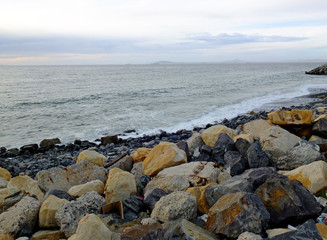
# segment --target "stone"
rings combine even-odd
[[[138,218],[138,214],[142,211],[145,210],[145,206],[144,202],[140,197],[136,196],[131,196],[123,201],[122,203],[123,209],[124,219],[132,221],[136,220]]]
[[[85,194],[81,197],[74,201],[69,202],[62,205],[62,207],[57,210],[55,217],[60,227],[60,230],[64,232],[67,238],[73,235],[76,231],[79,222],[82,218],[88,214],[96,213],[100,213],[103,205],[105,204],[105,199],[100,195],[94,191],[93,192],[89,192]]]
[[[133,161],[131,157],[130,156],[126,156],[124,157],[117,162],[112,165],[107,169],[110,170],[114,168],[120,168],[122,170],[130,172],[133,166]]]
[[[300,126],[307,125],[311,125],[313,122],[315,118],[315,111],[313,110],[307,110],[293,109],[289,111],[285,110],[279,110],[268,113],[268,117],[273,124],[282,125]]]
[[[231,138],[235,137],[237,135],[237,131],[227,127],[223,125],[215,125],[203,131],[201,134],[202,139],[206,145],[213,147],[215,146],[216,141],[217,141],[220,134],[222,133],[226,133]]]
[[[190,183],[194,186],[202,186],[207,184],[208,183],[213,182],[217,182],[220,171],[219,169],[215,167],[215,163],[213,162],[203,162],[197,161],[199,162],[194,162],[186,163],[176,166],[167,168],[163,170],[157,174],[157,177],[164,177],[183,176],[187,178]]]
[[[106,146],[107,144],[111,144],[112,143],[117,144],[119,143],[119,139],[117,135],[112,135],[114,136],[109,136],[101,137],[101,145]]]
[[[218,177],[218,182],[219,184],[224,182],[231,178],[232,177],[228,172],[224,172],[224,171],[220,173]]]
[[[159,188],[164,190],[165,192],[170,193],[176,191],[186,191],[186,189],[190,187],[190,184],[187,177],[185,176],[172,176],[170,177],[156,177],[151,180],[144,189],[144,193],[146,193],[148,190],[149,189]]]
[[[4,188],[7,188],[7,186],[9,182],[9,181],[4,178],[0,177],[0,190]]]
[[[255,192],[260,198],[271,216],[270,220],[276,224],[282,224],[290,221],[293,223],[297,223],[310,218],[314,217],[318,217],[322,210],[321,205],[317,202],[315,198],[301,183],[296,180],[290,180],[286,177],[280,176],[281,177],[268,179],[265,183],[258,187]]]
[[[226,171],[232,176],[238,175],[244,172],[246,169],[248,165],[248,162],[239,152],[235,151],[227,151],[224,156],[224,160],[226,163],[224,166],[224,171]]]
[[[322,65],[309,71],[306,71],[305,74],[318,75],[326,75],[327,73],[327,65],[325,64]]]
[[[327,118],[322,118],[320,119],[314,123],[313,128],[312,126],[312,131],[319,136],[323,137],[327,137]]]
[[[95,151],[91,150],[84,150],[78,155],[77,162],[75,163],[79,163],[83,161],[89,161],[96,165],[101,166],[103,167],[107,161],[107,158],[103,155]]]
[[[295,179],[301,182],[312,194],[316,194],[322,190],[326,189],[327,187],[327,163],[324,161],[316,161],[309,164],[305,165],[304,165],[293,170],[284,172],[283,175],[287,176],[290,179]]]
[[[173,221],[173,220],[182,219],[191,220],[195,218],[197,213],[197,202],[196,197],[189,193],[178,191],[162,197],[160,199],[156,204],[151,214],[151,218],[155,218],[162,222]]]
[[[10,181],[11,177],[11,175],[9,171],[7,169],[0,167],[0,177],[6,179],[4,180]]]
[[[4,189],[0,189],[0,203],[2,203],[5,199],[11,195],[21,191],[17,190],[19,189],[13,188],[2,188]]]
[[[151,148],[147,148],[143,147],[141,148],[139,148],[131,154],[130,155],[130,156],[134,163],[142,162],[146,157],[152,149]]]
[[[22,153],[27,152],[29,152],[29,154],[33,154],[37,152],[38,148],[38,145],[36,144],[27,144],[29,145],[25,145],[20,148],[20,150]]]
[[[327,225],[323,223],[316,223],[316,226],[321,236],[325,239],[327,238]]]
[[[152,177],[156,175],[157,173],[166,168],[178,165],[187,162],[187,158],[186,154],[183,150],[179,149],[177,145],[173,143],[165,142],[161,142],[151,150],[143,162],[144,173]]]
[[[39,213],[39,227],[44,228],[53,228],[58,227],[58,225],[55,218],[55,215],[58,209],[62,207],[64,204],[68,202],[69,201],[65,199],[61,199],[53,195],[50,195],[42,204]]]
[[[316,135],[312,135],[309,139],[308,141],[311,143],[319,145],[324,144],[326,144],[327,143],[327,139],[320,137]]]
[[[158,223],[152,223],[154,224],[143,225],[133,226],[126,228],[120,232],[122,240],[133,240],[137,239],[156,240],[163,240],[162,226]]]
[[[107,178],[107,173],[105,168],[96,165],[88,161],[84,161],[79,163],[71,165],[63,169],[58,167],[47,170],[43,170],[37,173],[35,178],[38,182],[39,185],[42,190],[47,191],[51,189],[54,189],[67,191],[73,186],[83,184],[90,181],[98,179],[103,182],[105,182]]]
[[[270,216],[260,199],[256,194],[252,193],[237,192],[225,195],[221,198],[210,208],[206,225],[206,230],[207,230],[215,234],[222,234],[232,238],[236,238],[242,233],[246,231],[254,233],[260,233],[265,226],[269,220]]]
[[[19,190],[23,190],[26,194],[33,195],[35,195],[39,201],[42,201],[44,196],[44,195],[39,186],[37,181],[28,176],[18,176],[11,179],[8,185],[8,188],[15,188]]]
[[[43,240],[45,239],[50,240],[54,240],[65,239],[65,234],[59,230],[42,230],[35,233],[31,236],[30,240]]]
[[[234,143],[235,141],[235,144],[238,139],[243,139],[249,142],[249,143],[253,143],[254,142],[254,138],[252,134],[242,134],[235,136],[233,139]]]
[[[298,137],[290,133],[286,130],[280,127],[274,126],[268,129],[261,135],[260,139],[260,143],[264,152],[270,155],[270,158],[277,158],[288,151],[289,150],[294,147],[294,145],[301,141],[301,138]]]
[[[189,150],[188,146],[186,142],[187,141],[180,140],[182,141],[180,141],[176,144],[178,147],[180,149],[184,151],[187,157],[187,160],[188,162],[192,160]]]
[[[149,189],[146,193],[144,197],[144,203],[148,210],[149,208],[150,212],[152,212],[154,208],[156,203],[160,200],[160,198],[167,195],[167,193],[163,190],[159,188],[155,188],[153,189]]]
[[[143,167],[143,163],[141,162],[137,162],[139,163],[134,163],[133,168],[132,167],[131,172],[136,178],[141,177],[145,175]]]
[[[251,143],[245,139],[241,138],[240,138],[236,140],[235,145],[236,150],[243,156],[247,158],[247,151],[251,145]]]
[[[226,164],[224,160],[224,156],[226,152],[231,151],[232,151],[235,149],[234,144],[234,142],[230,136],[229,138],[229,135],[225,133],[221,133],[218,138],[213,148],[212,155],[212,159],[217,162],[221,165],[223,166]]]
[[[248,169],[242,174],[238,176],[241,179],[247,180],[253,187],[253,191],[254,191],[268,179],[274,177],[278,177],[279,175],[274,167],[262,167],[260,168]]]
[[[60,144],[61,142],[59,138],[54,138],[50,139],[43,139],[40,143],[40,148],[42,148],[47,149],[52,147],[56,145],[56,144]]]
[[[159,223],[158,222],[156,219],[150,218],[144,218],[141,220],[141,224],[143,225],[147,225],[155,223]]]
[[[316,161],[322,160],[326,160],[325,159],[324,155],[321,154],[319,150],[320,150],[319,146],[308,142],[304,140],[302,140],[292,148],[289,150],[284,154],[277,159],[277,161],[273,162],[277,169],[284,170],[292,170],[303,165],[306,165]]]
[[[270,229],[266,230],[268,237],[269,238],[275,237],[276,236],[287,232],[294,231],[294,229],[282,228],[277,228],[275,229]]]
[[[67,193],[75,198],[80,197],[86,193],[91,191],[95,191],[99,194],[101,195],[104,194],[104,184],[102,181],[98,180],[94,180],[83,184],[74,186],[69,189]]]
[[[20,201],[25,195],[23,191],[20,191],[15,188],[8,188],[6,192],[4,188],[4,192],[0,191],[0,213],[4,212],[11,207]]]
[[[260,235],[249,232],[244,232],[238,236],[237,240],[259,240],[263,239]]]
[[[15,239],[12,235],[6,234],[0,234],[0,240],[15,240]]]
[[[142,176],[138,178],[136,178],[136,182],[137,192],[139,196],[142,196],[143,194],[144,189],[146,186],[151,180],[151,178],[149,176],[145,175],[143,176]]]
[[[22,200],[15,205],[8,209],[7,211],[0,214],[0,234],[9,234],[17,238],[23,236],[31,236],[34,230],[35,225],[37,221],[38,213],[40,206],[40,204],[38,200],[34,198],[29,196],[25,196]]]
[[[265,131],[273,126],[270,120],[266,120],[260,119],[259,120],[255,120],[244,124],[242,126],[242,130],[244,134],[251,134],[254,138],[255,140],[259,140],[261,137],[262,133],[266,132]]]
[[[137,194],[136,181],[135,176],[130,173],[126,171],[124,171],[118,168],[114,168],[109,171],[109,175],[105,186],[105,190],[106,192],[105,197],[106,201],[108,204],[120,201],[122,201],[131,196]]]
[[[188,145],[189,151],[191,156],[193,156],[195,149],[201,149],[201,148],[204,144],[200,133],[195,131],[192,131],[192,136],[186,141]]]
[[[205,195],[207,202],[211,208],[221,197],[222,197],[227,194],[239,192],[253,192],[253,188],[250,182],[249,182],[243,178],[239,177],[240,176],[235,176],[222,183],[218,185],[214,185],[208,186],[205,190]]]
[[[106,226],[98,216],[94,214],[88,214],[82,218],[78,223],[78,226],[75,234],[68,238],[68,240],[80,240],[101,239],[112,239],[113,234]]]
[[[75,200],[66,192],[66,191],[54,189],[50,189],[45,195],[43,201],[45,201],[49,196],[53,195],[61,199],[65,199],[69,201]]]
[[[186,192],[187,192],[195,196],[197,200],[197,207],[199,212],[207,214],[209,211],[210,207],[208,203],[206,198],[205,193],[206,188],[212,185],[217,185],[217,183],[210,183],[206,185],[201,187],[192,187],[187,189]]]
[[[270,161],[270,160],[267,154],[263,152],[261,147],[260,142],[256,141],[257,142],[252,143],[248,149],[247,152],[247,159],[249,167],[252,168],[266,167],[269,165]]]

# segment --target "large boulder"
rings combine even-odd
[[[283,223],[289,221],[293,221],[293,223],[296,223],[312,217],[318,217],[322,210],[321,206],[316,200],[314,196],[297,180],[289,180],[288,178],[280,176],[282,177],[268,179],[265,183],[258,187],[255,193],[259,196],[266,208],[269,212],[271,217],[271,221],[276,224]]]
[[[95,191],[101,195],[104,193],[104,184],[102,181],[98,180],[94,180],[84,184],[78,185],[72,187],[68,190],[68,194],[76,198],[76,197],[80,197],[86,193],[91,191]]]
[[[316,75],[326,75],[327,73],[327,64],[324,64],[320,66],[309,71],[304,72],[307,74]]]
[[[303,165],[309,164],[313,162],[321,160],[325,160],[325,159],[324,155],[320,153],[320,149],[318,145],[313,144],[303,140],[297,144],[292,148],[282,155],[275,161],[273,163],[278,169],[283,170],[292,170]]]
[[[56,144],[60,144],[61,142],[59,138],[53,138],[51,139],[43,139],[40,143],[40,148],[47,149],[52,147],[56,145]]]
[[[227,134],[225,133],[221,133],[218,138],[213,148],[212,153],[212,159],[220,164],[224,166],[226,163],[224,159],[224,157],[225,153],[229,151],[233,151],[235,148],[233,139]]]
[[[77,163],[79,163],[83,161],[89,161],[99,166],[104,166],[107,160],[107,158],[103,155],[93,150],[84,150],[79,154],[77,159]]]
[[[39,213],[39,227],[44,228],[53,228],[58,227],[58,225],[55,218],[55,215],[58,209],[62,207],[64,203],[65,204],[69,201],[65,199],[61,199],[53,195],[50,195],[42,204]]]
[[[5,180],[10,181],[11,177],[11,175],[9,171],[7,169],[0,167],[0,178],[4,178]]]
[[[242,130],[244,134],[250,134],[257,140],[258,140],[262,137],[261,136],[265,131],[273,126],[271,122],[268,120],[259,119],[243,124],[242,126]]]
[[[157,173],[166,168],[178,165],[187,162],[187,158],[186,154],[183,150],[179,149],[177,145],[173,143],[167,142],[161,142],[151,150],[143,162],[144,173],[147,175],[151,176],[155,176]]]
[[[178,191],[162,197],[160,199],[156,204],[151,214],[151,218],[159,219],[159,221],[166,222],[181,219],[191,220],[195,218],[197,213],[197,202],[196,197],[189,193]]]
[[[126,171],[124,171],[118,168],[114,168],[109,171],[109,175],[106,183],[105,190],[106,192],[105,197],[106,201],[108,204],[124,200],[132,195],[136,195],[137,191],[136,185],[136,181],[135,176],[130,173]]]
[[[326,138],[327,136],[327,118],[321,118],[317,121],[316,121],[312,128],[312,131],[316,134],[318,135]]]
[[[194,156],[193,155],[196,149],[200,150],[204,143],[202,139],[201,134],[198,132],[194,131],[193,130],[192,135],[188,140],[187,138],[187,142],[189,150],[190,156]]]
[[[16,238],[23,236],[31,236],[34,230],[34,228],[37,222],[38,213],[40,206],[40,202],[34,198],[29,196],[25,196],[22,200],[15,205],[8,209],[7,211],[0,214],[0,234],[8,234],[12,235]]]
[[[161,189],[168,193],[170,193],[176,191],[184,191],[191,186],[188,180],[188,177],[184,176],[172,176],[170,177],[156,177],[151,180],[145,187],[143,192],[145,193],[150,189],[160,188]]]
[[[266,167],[269,165],[270,161],[270,160],[267,154],[263,152],[262,148],[259,141],[255,141],[257,142],[252,143],[248,149],[246,154],[249,167],[252,168]]]
[[[304,110],[292,109],[291,111],[281,110],[279,110],[268,113],[268,117],[273,124],[281,125],[296,126],[311,125],[313,122],[315,118],[315,114],[314,110]]]
[[[248,165],[248,163],[247,161],[239,152],[235,151],[227,151],[224,156],[224,160],[226,164],[224,166],[224,171],[226,171],[232,176],[238,175],[244,172],[246,169]]]
[[[255,168],[246,170],[244,173],[238,176],[241,179],[248,180],[246,181],[250,182],[253,187],[253,191],[255,190],[268,179],[274,177],[278,177],[279,175],[274,167],[262,167],[260,168]]]
[[[149,189],[146,193],[144,197],[144,203],[147,209],[148,209],[152,212],[154,208],[156,203],[160,200],[160,198],[167,195],[167,193],[163,190],[159,188],[155,188],[153,189]]]
[[[216,125],[204,130],[201,134],[201,136],[205,144],[209,146],[214,147],[215,144],[218,138],[221,133],[225,133],[229,135],[230,138],[232,138],[236,136],[237,135],[237,131],[227,127],[223,125]]]
[[[142,162],[144,160],[151,150],[151,148],[147,148],[144,147],[136,149],[136,151],[134,151],[134,152],[130,154],[130,156],[134,163]]]
[[[313,194],[315,194],[327,188],[327,163],[324,161],[316,161],[306,165],[304,165],[293,170],[284,172],[283,171],[283,175],[287,176],[290,179],[295,179],[299,181]]]
[[[73,186],[82,184],[97,179],[103,182],[105,182],[107,178],[107,172],[105,168],[96,165],[88,161],[84,161],[79,163],[71,165],[63,169],[58,167],[49,169],[50,170],[45,170],[38,172],[35,178],[38,182],[39,185],[42,190],[47,191],[50,189],[55,189],[67,191]]]
[[[188,180],[193,186],[202,186],[207,184],[208,183],[213,182],[217,182],[218,176],[220,172],[220,170],[219,169],[215,167],[215,163],[213,162],[202,162],[198,161],[200,162],[194,162],[186,163],[176,166],[167,168],[163,170],[157,174],[157,177],[166,177],[181,176],[185,176]]]
[[[74,201],[69,202],[62,205],[62,207],[57,210],[55,217],[60,227],[60,230],[64,232],[66,237],[69,237],[75,233],[79,222],[82,218],[88,214],[95,213],[100,213],[103,205],[105,204],[105,199],[100,195],[94,191],[93,192],[89,192],[85,194],[81,197]]]
[[[12,178],[8,184],[8,188],[15,188],[19,190],[23,190],[26,194],[33,195],[35,195],[39,201],[42,201],[44,196],[44,195],[40,188],[37,181],[28,176],[18,176],[13,178]]]
[[[268,221],[270,216],[260,199],[256,194],[250,193],[238,192],[225,195],[216,202],[215,205],[210,208],[206,225],[206,229],[211,232],[215,234],[223,234],[227,236],[227,237],[236,238],[242,233],[246,231],[256,233],[260,233],[265,226]]]

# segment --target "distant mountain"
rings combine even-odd
[[[174,64],[174,62],[168,61],[160,61],[152,63],[153,64]]]

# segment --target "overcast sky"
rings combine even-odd
[[[0,0],[0,64],[106,64],[149,63],[159,61],[196,62],[216,62],[237,59],[248,61],[289,61],[301,59],[327,59],[327,0],[321,0],[172,0],[27,0]]]

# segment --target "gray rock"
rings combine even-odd
[[[20,151],[23,153],[26,151],[30,153],[31,154],[35,153],[38,149],[38,145],[36,144],[27,144],[29,145],[25,145],[20,148]]]
[[[260,142],[257,141],[250,145],[247,152],[247,157],[248,163],[250,168],[267,167],[269,164],[269,158],[267,154],[263,152]]]
[[[190,186],[190,184],[187,176],[171,176],[169,177],[156,177],[151,180],[144,189],[144,193],[149,189],[160,188],[164,190],[165,192],[170,193],[176,191],[186,191]]]
[[[167,195],[167,193],[163,190],[159,188],[154,188],[156,189],[149,189],[145,194],[144,202],[147,208],[152,212],[154,208],[156,203],[160,200],[160,198]]]
[[[186,153],[188,163],[190,160],[191,162],[191,157],[187,143],[188,142],[183,141],[179,141],[176,145],[178,146],[178,148],[182,150]]]
[[[40,143],[40,148],[42,148],[47,149],[52,147],[56,145],[56,144],[60,144],[61,142],[59,138],[54,138],[50,139],[43,139]]]
[[[249,148],[251,145],[251,143],[245,139],[243,138],[238,138],[235,143],[235,147],[240,154],[245,157],[247,157],[247,152]]]
[[[0,213],[2,213],[4,212],[11,207],[20,201],[25,196],[24,191],[20,191],[18,190],[12,194],[4,199],[2,203],[0,203]]]
[[[96,179],[100,180],[103,182],[105,182],[107,178],[107,172],[105,168],[99,166],[92,163],[88,161],[82,161],[82,162],[68,166],[68,167],[63,169],[58,167],[49,169],[50,170],[45,170],[38,172],[35,178],[38,182],[40,188],[45,191],[52,189],[62,190],[67,191],[73,186],[83,184]]]
[[[277,161],[272,163],[279,169],[282,170],[292,170],[303,165],[306,165],[311,163],[315,161],[324,160],[325,160],[325,156],[321,154],[319,150],[319,146],[308,142],[304,140],[300,142],[291,149],[277,159]]]
[[[138,213],[145,209],[145,205],[143,201],[140,197],[135,196],[131,196],[123,201],[122,203],[123,207],[124,217],[125,219],[133,221],[134,220],[138,217]]]
[[[136,178],[136,184],[138,195],[141,196],[143,195],[143,191],[147,184],[151,181],[151,177],[146,175]]]
[[[228,151],[233,151],[235,148],[233,139],[230,138],[228,134],[224,133],[220,133],[218,138],[213,149],[212,156],[213,160],[224,166],[225,164],[224,158],[224,154]]]
[[[0,189],[6,188],[9,182],[7,180],[2,177],[0,177]]]
[[[201,134],[195,131],[194,130],[192,135],[187,141],[188,146],[189,150],[191,156],[193,156],[194,152],[196,148],[199,149],[201,148],[204,143],[201,137]]]
[[[137,162],[139,163],[134,163],[133,165],[133,169],[132,167],[131,172],[136,178],[141,177],[145,175],[143,167],[143,162]]]
[[[69,201],[72,201],[73,199],[74,198],[65,191],[56,189],[50,189],[45,195],[43,199],[44,202],[50,195],[53,195],[61,199],[65,199]]]
[[[112,170],[111,169],[116,167],[122,169],[122,170],[130,172],[133,167],[134,162],[133,162],[132,158],[128,155],[126,156],[108,168],[108,171]]]
[[[40,206],[40,202],[34,198],[29,196],[25,196],[24,198],[15,205],[9,208],[7,211],[0,214],[0,234],[8,234],[12,235],[16,238],[23,236],[31,236],[34,230],[34,227],[37,222],[37,219]]]
[[[105,203],[105,199],[95,191],[93,191],[85,194],[81,197],[74,201],[69,202],[64,204],[61,208],[59,208],[55,216],[57,222],[60,227],[60,230],[64,232],[67,238],[75,233],[79,222],[82,218],[88,214],[94,213],[96,214],[101,212],[101,208]]]
[[[157,223],[153,223],[153,224],[134,226],[126,229],[121,232],[120,239],[123,240],[133,240],[137,239],[148,240],[164,240],[162,231],[162,227],[161,224]]]
[[[224,156],[224,160],[226,163],[224,167],[224,171],[228,171],[232,177],[233,176],[238,175],[244,172],[247,167],[247,161],[239,152],[235,151],[227,151]]]
[[[323,64],[325,65],[320,66],[309,71],[304,72],[307,74],[316,75],[326,75],[327,73],[327,64]]]
[[[254,191],[269,178],[276,177],[280,176],[279,175],[274,167],[262,167],[260,168],[255,168],[246,170],[243,174],[239,175],[239,177],[244,179],[248,181],[252,184],[253,188]]]

